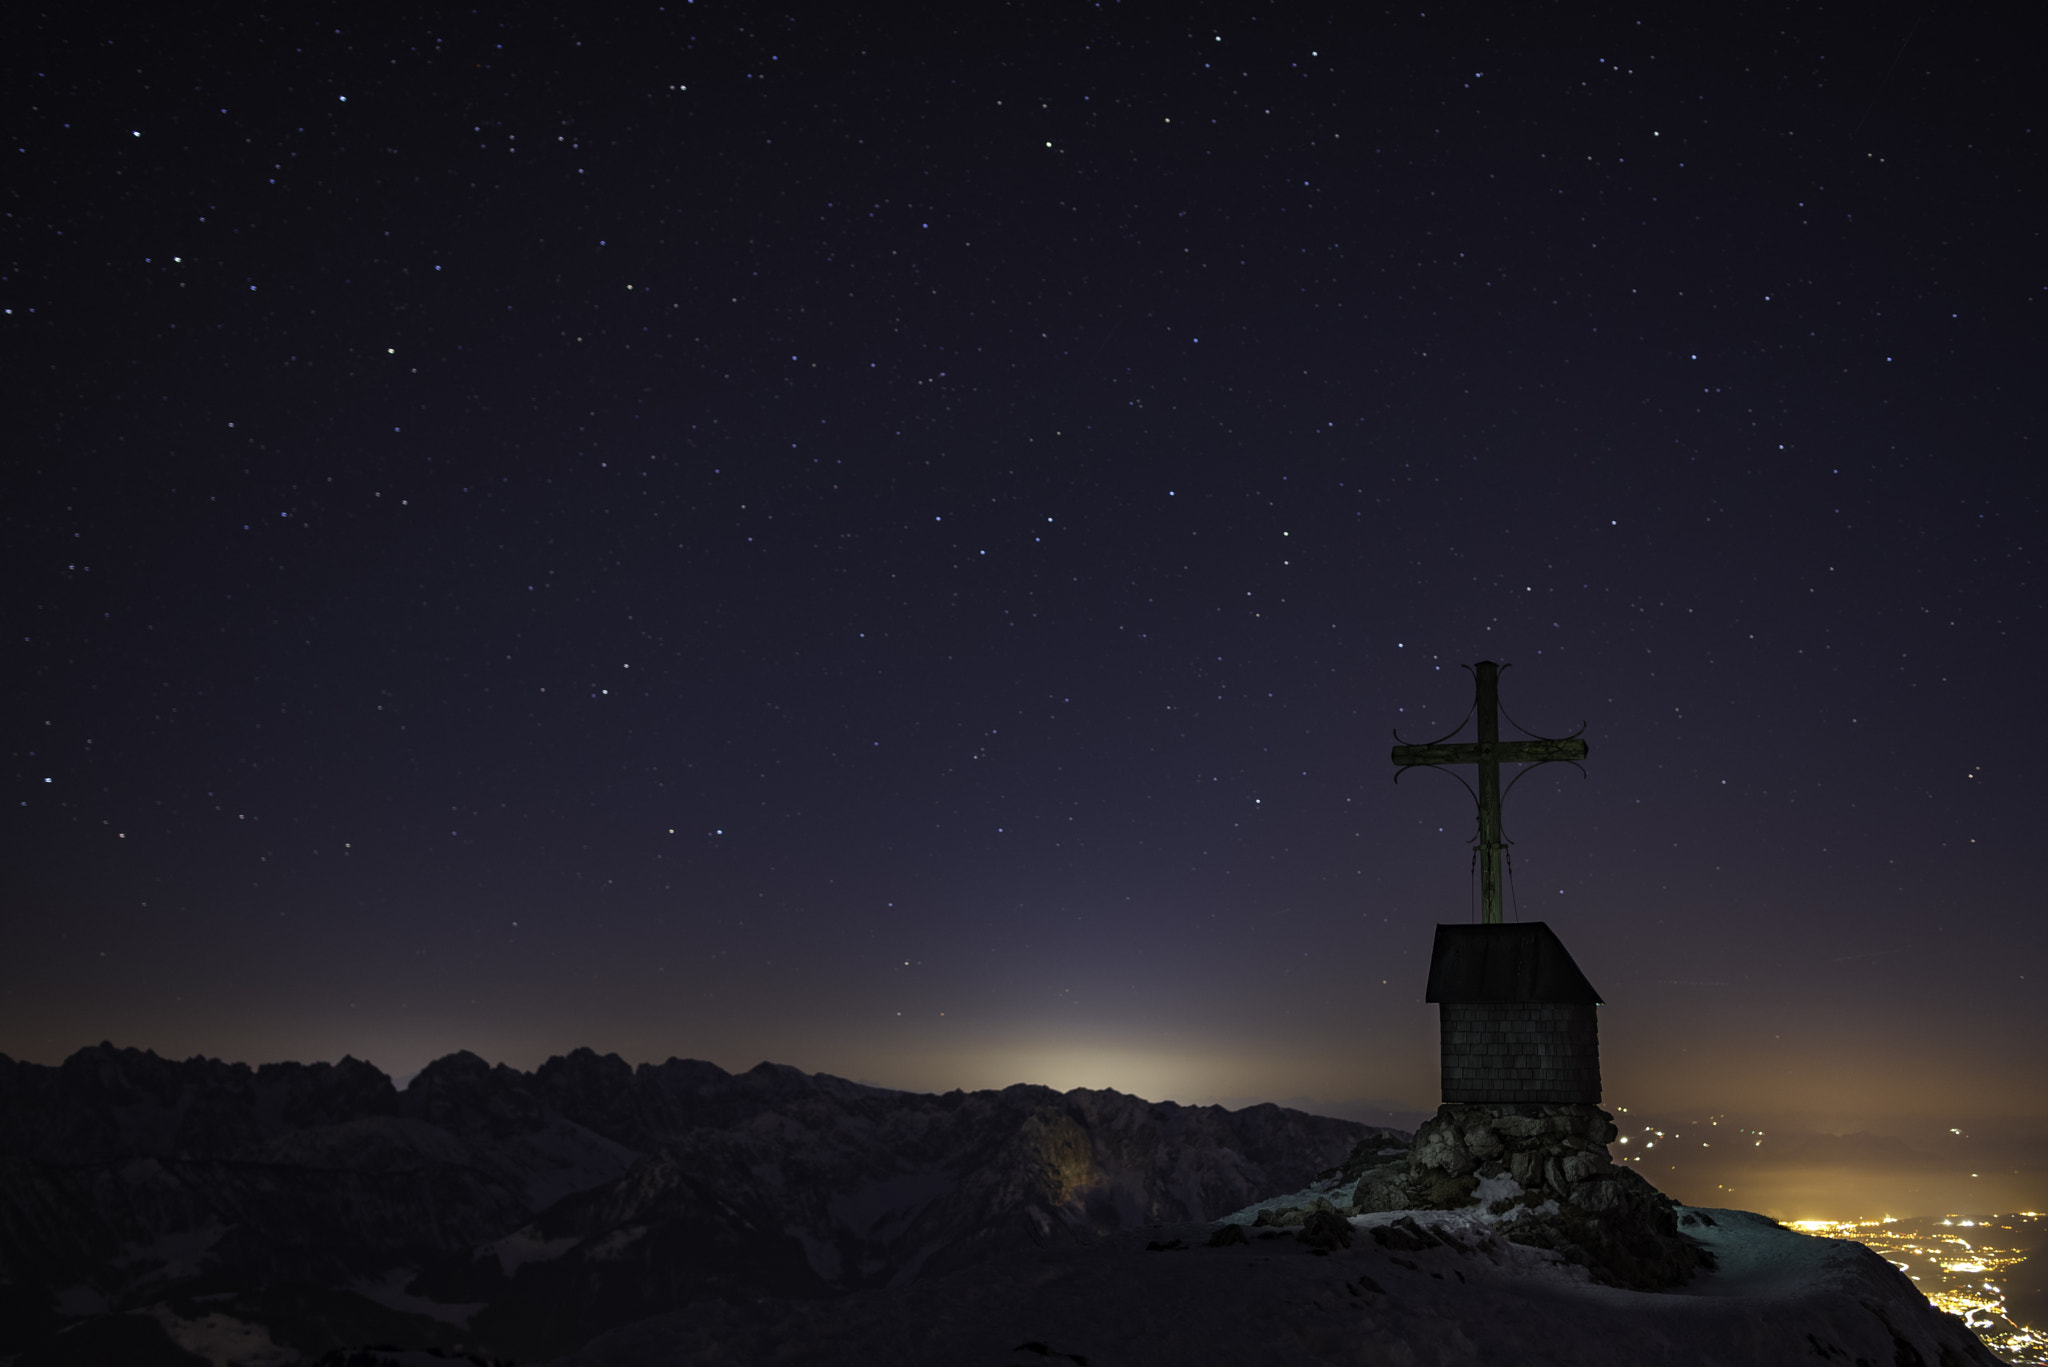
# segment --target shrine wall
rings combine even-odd
[[[1597,1104],[1601,1100],[1596,1005],[1525,1003],[1477,1005],[1444,1003],[1440,1007],[1442,1099],[1446,1102],[1483,1103]]]

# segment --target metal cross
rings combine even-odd
[[[1501,763],[1577,762],[1587,757],[1588,745],[1576,736],[1501,742],[1499,738],[1498,665],[1490,660],[1475,664],[1477,741],[1473,743],[1397,745],[1391,751],[1392,762],[1399,766],[1394,779],[1411,767],[1475,763],[1478,777],[1479,850],[1481,877],[1481,918],[1484,925],[1502,922],[1501,865],[1502,838],[1500,768]]]

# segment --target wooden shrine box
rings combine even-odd
[[[1598,1103],[1601,1099],[1597,1018],[1600,997],[1546,923],[1437,925],[1425,1000],[1440,1005],[1442,1100],[1447,1103]]]

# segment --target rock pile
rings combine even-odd
[[[1674,1203],[1633,1170],[1611,1163],[1604,1147],[1618,1136],[1611,1115],[1588,1104],[1446,1104],[1418,1130],[1408,1152],[1390,1162],[1375,1140],[1362,1141],[1343,1165],[1325,1173],[1337,1201],[1351,1188],[1345,1214],[1422,1209],[1456,1210],[1479,1202],[1484,1181],[1492,1195],[1486,1210],[1500,1221],[1500,1233],[1517,1243],[1553,1249],[1605,1284],[1646,1290],[1683,1284],[1708,1259],[1702,1248],[1680,1232]]]

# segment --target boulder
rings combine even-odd
[[[1326,1206],[1310,1212],[1303,1222],[1298,1239],[1312,1249],[1328,1252],[1341,1247],[1349,1248],[1353,1241],[1353,1231],[1348,1219]]]

